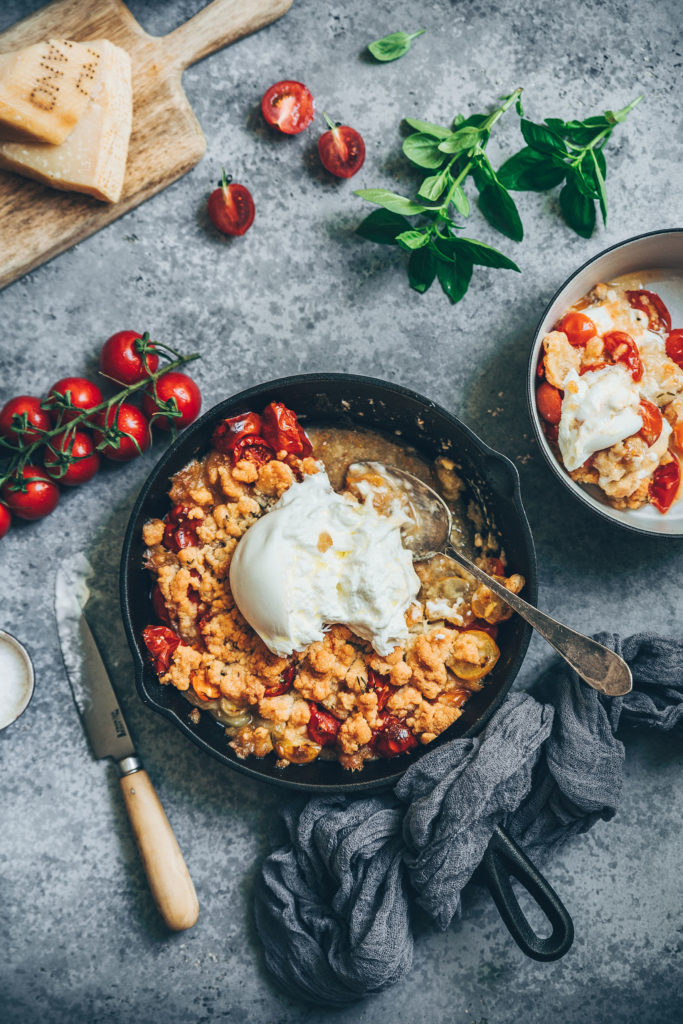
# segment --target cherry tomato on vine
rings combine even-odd
[[[124,402],[117,407],[112,406],[98,413],[95,418],[101,429],[95,430],[95,441],[98,446],[105,440],[107,445],[100,449],[107,459],[122,462],[132,460],[146,450],[150,443],[150,428],[148,420],[142,412],[130,403]],[[125,436],[117,437],[117,430]]]
[[[202,402],[200,390],[194,381],[188,376],[180,372],[170,371],[158,379],[156,383],[156,394],[159,401],[166,403],[175,402],[175,406],[180,413],[179,417],[161,416],[154,419],[154,425],[166,430],[171,430],[173,425],[180,430],[192,423],[199,414]],[[154,397],[153,385],[150,385],[143,394],[142,403],[144,413],[151,418],[159,409]]]
[[[288,135],[300,134],[310,124],[314,117],[314,101],[312,95],[305,85],[299,82],[290,80],[284,80],[274,84],[267,90],[262,99],[261,104],[262,113],[267,123],[281,132]]]
[[[103,374],[124,385],[132,385],[145,379],[157,370],[159,361],[158,355],[154,351],[154,344],[150,341],[147,331],[142,335],[130,330],[124,330],[114,334],[105,343],[100,354],[100,369]]]
[[[318,141],[318,151],[322,164],[329,173],[341,178],[350,178],[358,172],[363,164],[365,157],[365,146],[362,136],[354,129],[347,125],[337,125],[329,119],[327,115],[322,113],[330,129],[321,136]]]
[[[589,317],[582,313],[578,312],[572,312],[565,315],[558,325],[557,330],[565,333],[571,345],[575,347],[582,347],[586,345],[589,340],[597,334],[597,330],[594,323]]]
[[[62,423],[69,423],[83,411],[90,410],[103,402],[103,396],[101,390],[96,384],[83,377],[67,377],[59,380],[49,389],[48,400],[51,396],[58,395],[65,398],[69,394],[70,402],[74,409],[62,412]]]
[[[11,512],[21,518],[28,520],[37,520],[50,514],[55,508],[59,499],[59,490],[56,484],[47,477],[43,469],[34,465],[25,465],[21,473],[25,482],[25,490],[12,490],[12,483],[18,479],[16,475],[10,478],[2,487],[2,499]]]
[[[41,399],[33,396],[21,395],[10,399],[0,411],[0,433],[5,437],[16,441],[20,438],[25,443],[30,444],[40,439],[40,430],[50,430],[52,426],[52,418],[49,412],[41,408]],[[13,423],[13,416],[22,416],[24,413],[27,417],[27,430],[22,433],[18,433]],[[39,428],[39,430],[31,430],[31,426]]]
[[[667,338],[665,346],[667,356],[675,362],[679,367],[683,369],[683,329],[677,329],[670,332]]]
[[[222,178],[218,188],[211,193],[208,202],[208,214],[214,226],[223,233],[232,236],[240,236],[245,234],[252,224],[255,216],[255,206],[251,193],[244,185],[231,183],[232,179],[223,171]]]
[[[546,422],[555,425],[560,423],[562,411],[562,395],[560,391],[545,380],[539,386],[536,392],[536,400],[539,413]]]
[[[6,535],[11,525],[11,514],[5,504],[0,503],[0,539]]]
[[[91,480],[100,468],[100,457],[91,436],[81,429],[60,434],[51,439],[51,444],[59,452],[64,454],[60,455],[48,449],[43,460],[46,471],[50,477],[62,484],[69,486],[77,486]]]

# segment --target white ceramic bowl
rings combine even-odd
[[[652,535],[683,537],[683,495],[664,516],[649,504],[637,510],[615,510],[605,500],[597,487],[576,484],[557,460],[545,437],[535,401],[536,372],[543,338],[568,308],[600,282],[609,282],[623,275],[647,272],[647,281],[644,286],[660,295],[671,313],[673,328],[683,327],[683,229],[671,229],[640,235],[613,246],[591,259],[573,274],[556,293],[546,309],[537,328],[530,354],[527,378],[527,395],[530,413],[537,441],[552,470],[573,495],[599,515],[633,531]]]

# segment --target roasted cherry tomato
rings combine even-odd
[[[0,411],[0,434],[15,442],[20,438],[25,443],[30,444],[40,439],[39,430],[47,431],[52,428],[52,418],[49,412],[41,408],[41,399],[33,396],[23,395],[9,400]],[[14,416],[22,418],[25,414],[26,420],[26,427],[24,431],[17,430],[14,420]],[[31,427],[40,428],[32,431]]]
[[[208,215],[215,228],[228,236],[243,236],[252,225],[255,215],[255,205],[250,191],[242,184],[232,183],[232,176],[227,176],[223,168],[222,178],[217,188],[211,194],[208,201]]]
[[[668,335],[665,346],[668,357],[674,361],[679,367],[683,369],[683,330],[677,328]]]
[[[262,99],[261,104],[262,113],[267,123],[285,134],[292,135],[301,133],[312,122],[314,115],[314,103],[312,95],[305,85],[297,81],[285,80],[276,83],[267,90]]]
[[[95,439],[98,446],[106,442],[100,449],[105,456],[114,461],[124,462],[133,459],[146,450],[150,443],[150,428],[148,420],[138,408],[124,401],[120,406],[113,406],[96,414],[95,419],[100,428],[95,431]]]
[[[100,457],[95,448],[93,438],[83,430],[71,430],[52,438],[51,443],[56,452],[48,449],[43,459],[46,471],[50,477],[62,484],[69,486],[77,486],[90,480],[98,472],[100,465]]]
[[[459,632],[466,632],[472,630],[484,632],[488,634],[493,640],[497,640],[498,630],[498,625],[489,623],[482,619],[475,617],[466,625],[458,628]]]
[[[67,377],[59,380],[50,389],[47,401],[53,396],[58,395],[64,398],[68,397],[70,404],[73,408],[61,411],[61,422],[68,423],[77,417],[81,412],[90,410],[103,402],[103,396],[101,390],[96,384],[85,378],[79,377]]]
[[[280,402],[272,402],[265,409],[262,416],[262,435],[266,442],[277,452],[284,450],[288,454],[304,457],[310,455],[312,451],[312,445],[298,421],[296,414]]]
[[[262,426],[261,417],[253,412],[248,412],[237,416],[224,419],[215,429],[212,436],[212,445],[219,451],[226,453],[231,452],[239,440],[246,435],[257,436],[261,435]]]
[[[662,415],[658,407],[646,399],[641,399],[640,408],[639,412],[643,421],[643,425],[639,433],[650,447],[655,444],[661,434],[663,424]]]
[[[147,649],[155,672],[160,675],[168,671],[172,655],[180,644],[180,637],[170,629],[164,626],[147,626],[142,633],[142,637]]]
[[[467,630],[467,635],[477,641],[479,660],[475,663],[458,659],[452,659],[449,665],[453,673],[461,679],[470,680],[476,680],[480,679],[491,671],[500,657],[500,650],[491,636],[480,630]]]
[[[176,505],[171,510],[166,517],[163,544],[167,549],[177,553],[181,549],[191,546],[198,546],[197,528],[203,522],[203,518],[189,518],[190,506]]]
[[[156,395],[158,400],[164,403],[167,408],[179,411],[181,416],[155,416],[154,425],[169,431],[174,427],[180,430],[192,423],[199,414],[202,402],[200,390],[194,381],[186,374],[171,370],[156,381]],[[143,411],[150,418],[160,410],[154,398],[153,384],[144,391],[142,401]]]
[[[220,687],[208,681],[207,674],[204,669],[191,671],[190,678],[190,683],[197,696],[203,701],[216,700],[221,697],[221,692]]]
[[[440,694],[439,698],[439,702],[448,704],[458,708],[462,707],[472,694],[472,691],[462,688]]]
[[[673,436],[675,445],[679,448],[683,450],[683,421],[679,421],[674,425],[673,430]]]
[[[667,512],[677,495],[680,486],[681,474],[680,464],[674,457],[670,463],[658,466],[653,475],[649,488],[649,498],[651,503],[663,514]]]
[[[643,374],[643,367],[637,346],[631,336],[627,332],[615,331],[604,335],[603,341],[606,350],[614,361],[624,363],[636,382],[641,381]]]
[[[406,752],[417,746],[417,739],[410,731],[404,722],[393,716],[387,714],[384,718],[381,728],[373,736],[372,744],[376,753],[383,757],[390,758]]]
[[[579,370],[579,376],[583,376],[585,374],[589,372],[594,372],[605,368],[608,364],[603,361],[591,364],[582,365]]]
[[[543,380],[545,376],[545,368],[544,364],[545,352],[542,346],[541,348],[538,361],[536,371],[536,376],[538,380]]]
[[[578,312],[570,312],[558,323],[557,330],[565,333],[571,345],[575,347],[584,347],[590,339],[598,334],[594,323],[589,317],[582,313]]]
[[[265,696],[270,697],[279,696],[291,690],[297,671],[296,666],[292,664],[281,674],[279,682],[275,685],[265,690]]]
[[[377,694],[377,707],[379,711],[383,710],[394,689],[391,685],[388,677],[381,675],[373,669],[368,667],[368,687]]]
[[[112,335],[105,343],[100,354],[100,370],[104,375],[121,384],[132,385],[145,379],[158,368],[159,358],[154,349],[154,344],[150,341],[147,331],[142,335],[130,330],[124,330]]]
[[[275,453],[269,444],[261,437],[245,435],[237,442],[232,451],[232,455],[234,464],[242,460],[252,461],[257,465],[264,465],[275,457]]]
[[[6,535],[11,525],[11,514],[5,504],[0,503],[0,539]]]
[[[671,319],[668,309],[662,300],[656,293],[645,290],[626,291],[627,298],[631,306],[646,313],[648,317],[650,329],[654,331],[664,330],[671,331]]]
[[[307,727],[309,737],[316,743],[322,746],[332,746],[336,741],[341,722],[330,713],[322,709],[316,704],[309,702],[310,717]]]
[[[153,609],[156,616],[161,622],[168,626],[170,625],[170,616],[158,582],[153,585],[151,596],[151,600]]]
[[[539,386],[536,392],[536,400],[539,413],[546,422],[551,424],[558,425],[561,419],[563,395],[558,389],[544,380]]]
[[[34,465],[25,465],[22,472],[25,487],[24,491],[12,489],[17,480],[16,476],[12,477],[3,485],[1,493],[3,501],[10,511],[19,517],[28,520],[37,520],[50,514],[55,508],[59,499],[59,490],[56,484],[47,477],[43,469]]]
[[[346,125],[335,125],[324,113],[323,115],[329,126],[330,130],[324,133],[318,140],[318,150],[321,161],[326,170],[337,177],[344,178],[350,178],[360,170],[365,158],[365,146],[361,135],[354,129]]]

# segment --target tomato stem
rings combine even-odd
[[[331,120],[324,110],[323,112],[323,116],[330,129],[335,132],[339,125]]]

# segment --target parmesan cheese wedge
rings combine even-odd
[[[18,51],[0,54],[0,138],[61,144],[74,128],[86,108],[97,73],[100,57],[99,51],[89,45],[66,40],[51,39]]]
[[[41,143],[0,142],[0,167],[31,178],[61,190],[82,192],[107,202],[116,202],[120,197],[123,185],[132,121],[132,94],[130,58],[127,53],[107,40],[96,40],[87,45],[101,54],[89,101],[75,128],[60,146]]]

